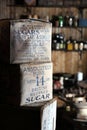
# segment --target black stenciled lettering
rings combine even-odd
[[[41,99],[45,99],[46,95],[42,95],[41,98]]]
[[[39,93],[39,95],[26,98],[26,102],[27,100],[26,104],[27,103],[36,101],[45,99],[49,99],[50,95],[49,93],[45,94],[41,94],[41,96]]]
[[[33,67],[25,67],[22,69],[24,73],[25,72],[30,72],[28,71],[33,72],[43,70],[47,70],[51,69],[51,65],[45,65],[47,66],[43,66],[35,67],[37,66]]]
[[[46,98],[49,98],[50,96],[49,92],[47,95],[46,93]]]
[[[38,95],[37,97],[36,95],[36,100],[40,100],[40,95]]]
[[[26,101],[29,102],[31,101],[29,96],[27,99],[26,97]]]
[[[34,97],[31,97],[31,101],[33,102],[34,101]]]

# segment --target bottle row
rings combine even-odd
[[[60,16],[54,15],[53,15],[50,21],[51,22],[52,22],[53,27],[78,27],[79,25],[79,20],[78,16],[69,15],[71,16],[67,15],[66,16],[58,15]]]
[[[33,19],[31,18],[36,19],[40,19],[44,20],[48,22],[51,22],[53,27],[87,27],[87,19],[79,18],[79,16],[78,15],[74,16],[75,15],[71,12],[65,12],[65,15],[60,14],[62,15],[56,15],[48,16],[50,15],[44,16],[40,16],[37,14],[24,14],[20,15],[20,19],[25,19],[26,17],[26,19],[30,18]]]
[[[55,34],[57,33],[53,34],[52,39],[52,50],[60,50],[73,51],[85,51],[83,50],[87,51],[87,41],[78,41],[71,38],[73,37],[69,37],[69,39],[65,40],[64,41],[64,37],[63,34]]]

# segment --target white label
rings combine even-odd
[[[46,107],[44,108],[42,116],[41,129],[42,130],[56,130],[56,111],[57,105],[57,101],[54,101],[54,102],[50,104]]]
[[[44,63],[42,64],[38,64],[34,65],[28,64],[22,64],[20,65],[21,75],[21,105],[28,105],[32,103],[44,101],[48,101],[48,100],[52,99],[52,63]]]

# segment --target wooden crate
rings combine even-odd
[[[11,105],[5,106],[0,106],[0,110],[1,112],[0,116],[1,120],[0,127],[4,129],[3,130],[7,129],[12,130],[27,130],[25,129],[34,130],[55,130],[56,128],[56,114],[57,102],[56,98],[54,98],[48,102],[41,103],[37,104],[34,104],[30,107],[23,107],[9,106]]]

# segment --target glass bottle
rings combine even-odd
[[[58,34],[56,34],[56,41],[57,39],[56,49],[59,50],[60,48],[60,35]]]
[[[79,50],[79,45],[77,41],[75,39],[73,43],[74,43],[74,50],[77,51]]]
[[[73,41],[71,36],[68,41],[67,39],[67,49],[68,51],[72,51],[73,49]]]
[[[63,27],[64,23],[64,21],[63,16],[59,16],[59,27]]]
[[[79,25],[78,20],[79,22],[78,16],[75,16],[74,22],[74,26],[77,27],[78,27],[78,23]]]
[[[63,34],[60,34],[60,50],[63,50],[64,48],[64,38]]]
[[[83,41],[80,41],[79,46],[79,50],[82,51],[83,51],[84,44]]]
[[[84,50],[87,50],[87,41],[85,41],[84,44]]]
[[[70,15],[69,19],[68,23],[69,21],[69,26],[73,26],[74,22],[74,18],[75,17],[71,16]]]
[[[56,33],[52,34],[52,49],[55,50],[56,50],[57,39],[56,38],[56,34],[54,34]]]

